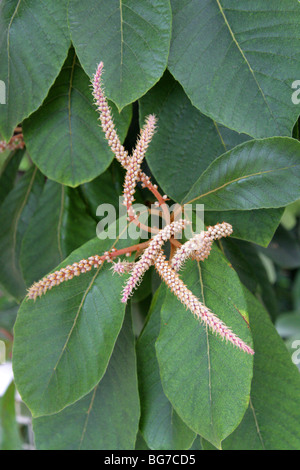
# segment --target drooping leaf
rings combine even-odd
[[[139,419],[139,398],[138,393],[134,341],[130,316],[126,314],[124,322],[105,373],[102,379],[89,394],[82,398],[74,404],[69,406],[59,413],[54,415],[37,418],[33,421],[37,450],[130,450],[134,449]]]
[[[146,154],[147,161],[156,179],[168,196],[180,203],[191,187],[214,159],[232,147],[241,143],[250,137],[240,135],[232,131],[228,130],[226,134],[226,145],[223,139],[222,134],[224,127],[220,128],[215,122],[199,112],[191,103],[179,83],[174,80],[168,71],[166,72],[158,84],[147,93],[140,101],[140,120],[141,126],[146,116],[154,113],[158,119],[157,131]],[[231,134],[230,142],[227,134]]]
[[[20,308],[15,326],[13,362],[16,385],[23,399],[35,417],[55,413],[78,400],[92,390],[104,374],[122,324],[125,310],[124,305],[120,301],[120,297],[123,281],[119,276],[112,278],[110,268],[106,265],[60,284],[35,301],[25,300]],[[113,245],[112,239],[100,240],[96,238],[92,240],[73,252],[60,266],[64,266],[96,254],[102,254]],[[128,240],[122,240],[126,247]]]
[[[173,26],[169,63],[169,69],[174,76],[183,86],[192,103],[205,114],[228,127],[258,138],[276,135],[291,135],[292,129],[300,111],[292,100],[293,89],[292,85],[298,75],[300,64],[300,43],[299,39],[300,7],[298,0],[275,0],[271,2],[247,0],[172,0]]]
[[[146,442],[150,449],[161,450],[181,450],[190,448],[191,445],[195,438],[195,433],[188,428],[178,415],[163,392],[155,350],[155,342],[158,336],[160,328],[160,312],[166,293],[163,285],[157,292],[153,300],[149,314],[149,318],[145,327],[137,342],[137,352],[140,396],[141,400],[141,413],[140,430]]]
[[[213,335],[193,317],[192,313],[186,310],[173,294],[169,293],[166,297],[161,313],[162,317],[161,330],[156,345],[157,355],[164,392],[180,417],[190,428],[220,448],[222,442],[239,424],[248,406],[252,373],[252,357],[235,348],[229,343],[224,343],[217,335]],[[182,278],[191,291],[231,328],[241,338],[250,343],[250,333],[247,321],[247,308],[241,285],[236,274],[215,246],[208,260],[198,266],[195,262],[189,262],[183,272]]]
[[[99,116],[94,105],[89,79],[81,67],[72,47],[62,70],[50,91],[48,97],[40,108],[24,122],[24,136],[28,151],[32,159],[45,175],[56,181],[73,187],[90,180],[103,173],[113,159],[113,154],[110,149],[98,121]],[[126,135],[131,117],[131,107],[126,108],[120,116],[113,105],[112,110],[115,117],[115,122],[121,141]]]
[[[22,240],[31,218],[35,212],[42,189],[44,180],[42,175],[38,171],[35,166],[23,176],[15,187],[10,192],[2,204],[0,211],[0,224],[1,228],[0,237],[0,282],[8,292],[18,300],[22,299],[26,292],[26,288],[20,268],[19,260]]]
[[[24,118],[28,116],[40,106],[59,72],[66,57],[70,42],[67,21],[67,0],[54,0],[50,2],[46,0],[34,0],[30,2],[23,2],[19,0],[2,0],[0,7],[0,60],[1,80],[5,82],[6,94],[6,104],[1,106],[0,121],[0,132],[8,142],[14,129]]]
[[[103,60],[105,69],[104,80],[107,95],[120,109],[139,98],[159,80],[166,67],[169,50],[171,31],[171,10],[169,0],[154,0],[150,2],[143,0],[112,0],[108,1],[71,0],[69,4],[69,22],[72,40],[81,63],[87,74],[92,77],[99,62]]]
[[[213,162],[193,186],[183,202],[204,204],[206,210],[244,210],[282,207],[298,199],[300,192],[300,143],[294,139],[281,137],[276,137],[260,140],[252,140],[236,147],[232,150],[222,155]]]
[[[50,180],[48,180],[45,185],[43,193],[40,199],[39,205],[29,224],[24,236],[21,249],[20,261],[23,274],[27,287],[29,287],[36,281],[40,279],[59,264],[74,250],[95,236],[96,230],[96,223],[89,215],[76,189],[71,189]]]

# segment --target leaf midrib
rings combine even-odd
[[[244,60],[256,84],[270,114],[276,126],[279,133],[280,135],[280,130],[276,118],[273,113],[268,103],[265,95],[257,79],[253,69],[252,68],[241,47],[238,42],[232,29],[229,23],[222,6],[220,2],[220,0],[216,0],[218,7],[230,34],[233,40]]]
[[[283,171],[291,169],[296,167],[300,165],[295,164],[290,166],[261,171],[259,172],[246,175],[243,175],[237,178],[231,180],[218,187],[211,190],[196,197],[185,203],[186,204],[190,204],[202,198],[218,191],[224,188],[229,185],[237,182],[243,179],[251,178],[252,177],[279,171]],[[202,179],[202,175],[200,178]],[[194,183],[197,184],[198,182]]]

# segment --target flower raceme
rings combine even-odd
[[[203,261],[209,256],[211,249],[213,241],[231,235],[233,230],[231,225],[225,222],[221,223],[223,224],[218,224],[212,227],[208,227],[207,231],[203,231],[199,234],[197,234],[191,239],[181,246],[176,252],[171,261],[171,266],[175,271],[179,271],[183,265],[186,260],[190,257],[192,257],[198,261]]]
[[[230,342],[235,346],[247,353],[253,355],[254,351],[243,341],[228,328],[214,313],[199,301],[197,297],[191,292],[179,277],[177,273],[173,270],[163,254],[162,250],[159,250],[155,262],[155,267],[158,273],[170,289],[176,296],[194,315],[198,319],[207,325],[211,330],[219,335],[225,340]]]
[[[131,272],[131,275],[126,284],[123,290],[122,301],[125,304],[133,291],[140,283],[144,274],[154,263],[158,253],[165,242],[171,238],[176,233],[182,231],[188,223],[186,220],[180,220],[170,223],[172,224],[168,225],[157,234],[152,240],[140,259],[135,265]]]
[[[236,335],[209,309],[190,291],[179,276],[178,272],[188,258],[199,261],[203,261],[209,256],[213,241],[231,235],[232,231],[231,225],[225,222],[208,228],[181,245],[174,237],[190,223],[186,220],[177,220],[170,223],[160,230],[156,229],[155,235],[146,242],[118,250],[114,248],[100,255],[95,255],[49,274],[39,281],[34,283],[27,293],[27,299],[35,300],[54,287],[94,268],[100,268],[104,262],[112,262],[112,273],[124,274],[129,272],[129,277],[123,288],[121,300],[125,304],[141,281],[146,271],[153,265],[162,279],[177,298],[182,303],[192,312],[195,317],[207,325],[211,330],[243,351],[249,354],[254,354],[253,350]],[[139,223],[138,218],[133,211],[132,204],[136,185],[138,181],[142,182],[142,187],[150,190],[157,200],[156,204],[162,207],[161,215],[164,219],[164,211],[168,210],[166,205],[167,195],[162,196],[146,174],[142,172],[141,165],[148,147],[156,130],[156,119],[154,115],[148,116],[132,155],[129,155],[121,143],[114,125],[110,108],[107,102],[103,88],[102,81],[103,63],[100,62],[93,79],[93,94],[100,117],[101,126],[108,143],[116,158],[126,171],[124,186],[124,203],[127,209],[129,223]],[[162,250],[163,244],[168,241],[177,249],[171,260],[167,260]],[[135,252],[140,256],[137,262],[128,262],[119,258],[123,255],[129,255]]]
[[[133,196],[135,192],[135,188],[141,171],[141,165],[143,160],[145,156],[146,151],[151,141],[155,131],[156,119],[155,115],[149,115],[143,128],[135,149],[131,157],[128,159],[127,170],[124,183],[124,204],[127,208],[127,212],[132,211],[133,213],[132,204],[134,200]]]

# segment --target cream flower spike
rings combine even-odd
[[[208,227],[207,231],[203,231],[196,235],[191,239],[181,246],[176,252],[171,261],[171,266],[175,271],[179,271],[183,265],[186,260],[190,257],[192,257],[198,261],[203,261],[209,256],[211,249],[213,241],[219,239],[223,237],[227,237],[231,235],[233,231],[231,225],[225,222]]]
[[[207,325],[212,331],[221,336],[225,340],[230,342],[241,350],[249,354],[253,355],[255,351],[229,329],[213,312],[200,302],[196,296],[191,292],[180,278],[178,274],[173,270],[163,254],[162,250],[159,250],[156,257],[155,264],[155,268],[162,279],[179,300],[193,313],[195,317]]]
[[[184,228],[189,222],[185,220],[180,220],[171,223],[164,228],[153,238],[141,257],[138,262],[135,263],[134,267],[131,272],[131,275],[126,284],[124,288],[122,293],[122,297],[121,301],[125,304],[133,291],[140,283],[145,272],[154,264],[157,254],[160,250],[164,243],[177,233],[183,230]]]
[[[155,130],[156,123],[156,119],[155,115],[149,115],[143,128],[139,139],[131,157],[129,158],[127,166],[127,170],[125,178],[124,187],[124,204],[127,208],[128,212],[132,205],[134,199],[133,197],[135,190],[136,184],[139,179],[139,176],[141,172],[141,165],[148,147],[153,137]]]
[[[115,128],[111,111],[106,98],[102,81],[103,67],[103,62],[100,62],[95,73],[92,81],[93,95],[98,112],[99,112],[101,125],[109,146],[120,164],[126,169],[128,168],[129,160],[129,155],[121,143]],[[147,187],[152,186],[149,177],[139,169],[137,178]]]

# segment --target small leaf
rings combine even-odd
[[[46,176],[56,181],[73,187],[93,179],[106,170],[113,158],[113,154],[110,149],[98,121],[99,116],[94,106],[89,79],[82,69],[76,57],[74,50],[71,48],[67,59],[46,100],[40,108],[24,122],[23,130],[28,152],[31,158]],[[125,137],[130,123],[131,115],[131,108],[126,108],[120,116],[113,105],[113,113],[116,118],[115,122],[121,139]]]
[[[28,2],[3,0],[0,5],[0,62],[1,78],[6,86],[6,106],[1,106],[0,123],[0,132],[8,142],[14,129],[24,118],[28,116],[40,106],[59,72],[66,57],[70,42],[67,21],[67,0],[61,0],[35,0]]]
[[[104,62],[105,71],[104,80],[107,96],[121,109],[139,98],[159,80],[166,67],[169,50],[171,31],[171,10],[169,0],[114,0],[107,1],[87,0],[71,0],[69,4],[69,22],[72,40],[81,63],[87,74],[92,78],[100,61]]]
[[[126,314],[124,322],[105,373],[102,379],[89,394],[57,414],[34,419],[33,423],[36,443],[38,450],[129,450],[134,449],[139,419],[139,402],[134,345],[134,340],[130,316]]]
[[[201,176],[191,189],[184,202],[205,204],[205,210],[244,210],[268,208],[279,208],[299,199],[300,163],[300,143],[294,139],[281,137],[268,138],[270,139],[252,140],[240,145],[216,159]]]
[[[252,357],[235,348],[229,343],[225,343],[217,336],[213,335],[193,317],[192,313],[186,310],[173,294],[168,293],[161,311],[162,319],[160,334],[156,343],[157,355],[164,392],[180,417],[191,429],[220,448],[222,442],[239,424],[247,408],[249,399],[253,360]],[[198,266],[195,262],[188,262],[182,277],[189,289],[240,337],[249,343],[251,342],[246,313],[247,310],[242,288],[237,276],[216,248],[214,247],[208,260]]]

